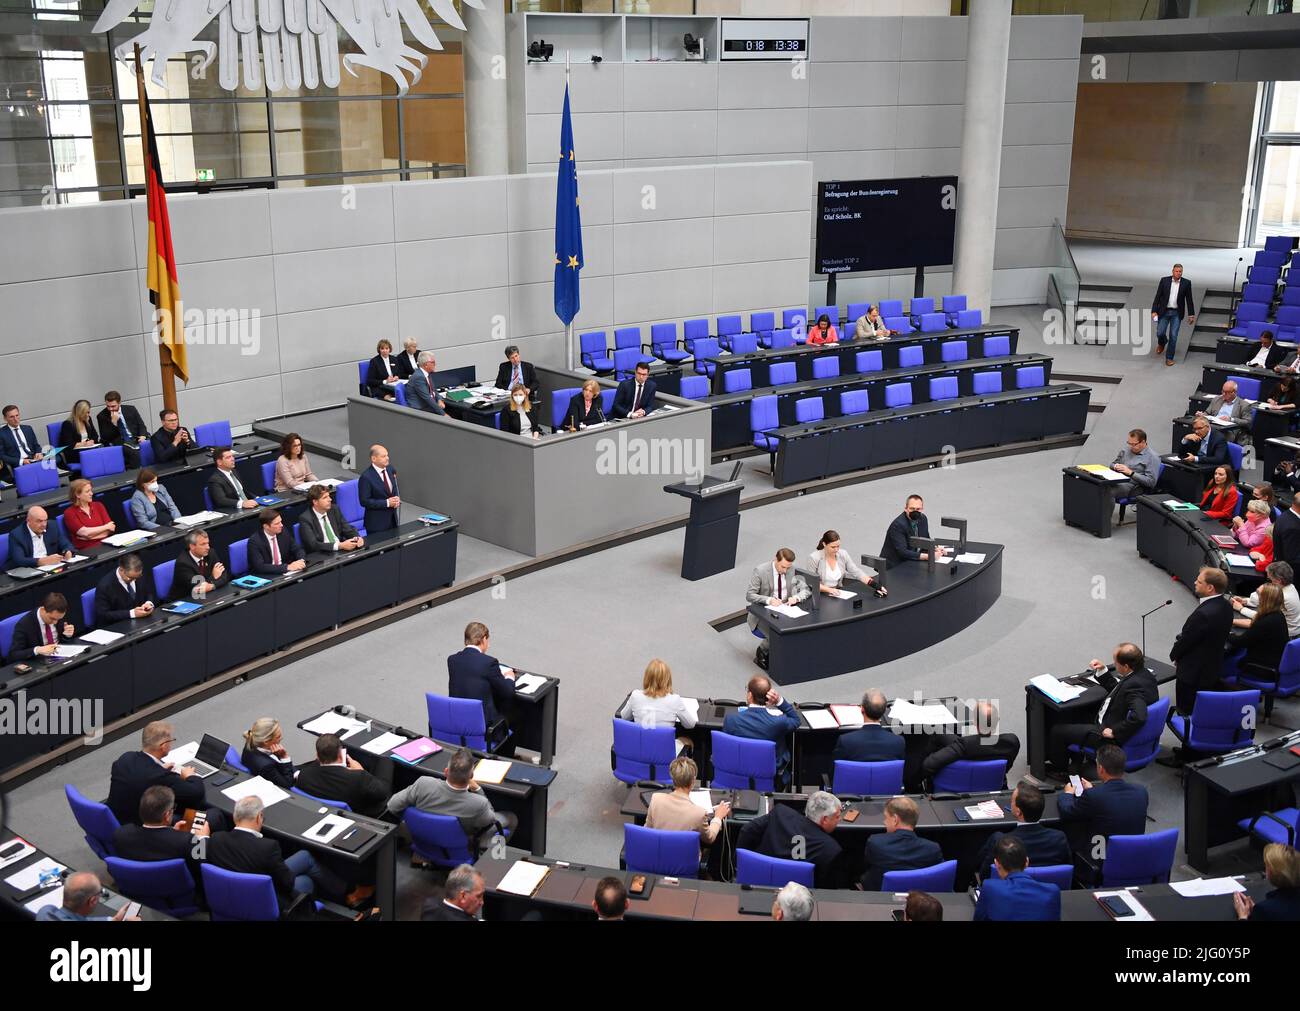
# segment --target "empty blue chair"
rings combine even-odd
[[[225,758],[225,763],[235,770],[247,774],[251,772],[242,762],[241,754],[232,746],[228,746]]]
[[[699,374],[712,377],[716,369],[716,363],[708,359],[716,359],[720,353],[720,345],[718,339],[714,337],[705,337],[695,340],[694,347],[695,371]]]
[[[123,473],[126,469],[122,445],[83,450],[80,455],[81,477],[91,479]]]
[[[15,626],[28,611],[24,611],[6,618],[0,621],[0,658],[8,658],[10,652]]]
[[[1274,670],[1255,665],[1248,666],[1237,673],[1236,684],[1260,691],[1264,699],[1264,717],[1266,721],[1271,715],[1275,698],[1290,698],[1300,692],[1300,639],[1292,639],[1286,646],[1278,668]]]
[[[584,333],[579,335],[580,353],[580,360],[583,365],[600,375],[607,374],[613,370],[614,363],[609,354],[608,341],[606,331]]]
[[[818,396],[799,399],[794,403],[796,424],[809,424],[824,420],[824,404],[822,398]]]
[[[1296,245],[1296,237],[1292,236],[1268,236],[1265,241],[1264,250],[1271,252],[1280,252],[1289,255]]]
[[[144,905],[177,917],[191,916],[199,911],[194,881],[184,859],[141,862],[108,855],[105,861],[117,892]]]
[[[19,497],[33,495],[57,489],[60,483],[59,471],[46,460],[13,468],[14,483]]]
[[[968,342],[963,340],[945,341],[941,347],[941,361],[945,362],[962,361],[968,360]]]
[[[274,494],[275,470],[275,460],[263,462],[260,467],[260,473],[263,484],[263,487],[267,494]]]
[[[1016,368],[1016,389],[1027,389],[1041,387],[1046,385],[1044,368],[1040,366]]]
[[[990,394],[1002,391],[1002,375],[999,371],[979,372],[973,375],[973,394],[978,395]]]
[[[731,393],[752,390],[752,373],[750,369],[733,369],[723,373],[723,384],[724,392]]]
[[[754,398],[750,405],[751,421],[751,430],[753,434],[753,444],[758,448],[774,455],[779,442],[767,433],[780,427],[778,412],[778,396],[773,394]]]
[[[847,306],[847,322],[855,324],[858,319],[867,314],[870,310],[870,303],[866,302],[857,303],[851,302]]]
[[[883,877],[881,887],[882,892],[902,893],[917,890],[929,892],[950,892],[954,890],[957,866],[957,860],[948,860],[930,867],[912,870],[898,870],[886,872]]]
[[[352,810],[349,805],[341,801],[315,796],[295,786],[291,786],[290,792],[322,805],[331,806],[349,812]]]
[[[1218,754],[1246,746],[1253,741],[1261,697],[1260,691],[1256,689],[1228,692],[1198,691],[1190,719],[1173,712],[1168,716],[1168,726],[1188,750],[1204,754]]]
[[[806,308],[784,309],[782,327],[789,329],[799,329],[805,331],[808,329],[808,312]]]
[[[886,328],[901,335],[909,335],[916,332],[916,328],[912,326],[908,317],[900,315],[896,316],[884,316],[883,321]]]
[[[736,855],[735,883],[743,885],[781,888],[792,881],[810,888],[814,886],[814,865],[807,861],[774,858],[748,849],[737,848]]]
[[[680,396],[685,399],[700,400],[708,397],[710,393],[709,382],[707,377],[696,375],[688,375],[682,377],[680,385]]]
[[[840,359],[836,356],[825,356],[812,359],[812,374],[815,379],[833,378],[840,376]]]
[[[1266,285],[1274,288],[1280,280],[1282,267],[1278,266],[1251,266],[1247,272],[1247,281]]]
[[[1256,400],[1260,399],[1261,393],[1261,380],[1257,378],[1248,376],[1243,376],[1237,379],[1238,393],[1242,398],[1249,400]]]
[[[56,449],[59,445],[58,439],[61,429],[62,421],[46,422],[47,432],[47,441],[49,446]]]
[[[1297,280],[1293,274],[1292,279],[1283,292],[1281,300],[1281,305],[1300,305],[1300,280]]]
[[[247,575],[249,571],[248,556],[248,539],[246,538],[231,543],[229,550],[231,576],[238,577]]]
[[[663,323],[651,325],[651,349],[653,356],[668,363],[678,363],[688,358],[689,354],[678,346],[677,327],[675,323]]]
[[[406,808],[403,814],[403,821],[410,833],[412,850],[415,855],[439,867],[452,868],[464,863],[474,863],[476,858],[471,848],[465,831],[458,818],[448,815],[441,815],[424,812],[412,806]]]
[[[957,377],[935,377],[929,380],[930,401],[935,402],[958,398],[958,382]]]
[[[1294,305],[1284,305],[1279,307],[1275,315],[1274,324],[1279,331],[1292,331],[1300,327],[1300,306]]]
[[[987,358],[1005,356],[1009,356],[1011,352],[1010,337],[1006,335],[998,335],[983,338],[983,356]]]
[[[1142,835],[1112,835],[1107,839],[1105,860],[1102,866],[1101,886],[1109,889],[1168,882],[1175,855],[1179,832],[1175,827],[1164,831]]]
[[[488,731],[482,702],[477,699],[458,698],[425,692],[428,721],[428,736],[436,740],[445,741],[480,750],[488,750]]]
[[[879,302],[879,310],[882,317],[904,317],[903,303],[901,299],[886,299]]]
[[[1276,811],[1264,812],[1242,819],[1237,823],[1239,828],[1250,834],[1263,844],[1274,843],[1295,847],[1297,838],[1300,833],[1300,810],[1295,807],[1288,807]]]
[[[767,347],[774,348],[787,348],[794,347],[796,343],[796,339],[794,331],[789,329],[778,329],[771,332],[770,338],[763,342]]]
[[[935,300],[929,297],[913,298],[911,301],[909,307],[908,314],[914,325],[919,326],[923,316],[935,313]]]
[[[888,384],[885,389],[885,408],[897,408],[909,406],[913,403],[913,393],[911,383]]]
[[[168,560],[153,567],[153,573],[154,587],[158,596],[163,599],[169,598],[173,582],[175,560]]]
[[[554,430],[559,430],[569,409],[570,402],[573,396],[580,392],[578,388],[561,388],[553,391],[551,398],[551,425]]]
[[[835,760],[833,768],[832,791],[837,794],[854,794],[865,795],[880,794],[895,795],[903,792],[904,760],[863,762]]]
[[[855,367],[859,375],[883,370],[883,355],[880,350],[858,351],[855,356]]]
[[[95,854],[103,859],[114,856],[113,835],[120,826],[120,822],[107,805],[89,800],[71,785],[65,785],[65,794],[77,823],[85,835],[85,840]]]
[[[774,386],[792,384],[797,381],[797,370],[794,362],[780,362],[769,367],[769,385]]]
[[[95,623],[94,599],[95,595],[95,588],[91,587],[81,593],[81,602],[84,626],[87,629],[93,628]]]
[[[696,341],[710,336],[709,331],[709,324],[707,319],[698,318],[685,320],[683,324],[684,345],[687,351],[694,354]]]
[[[1254,302],[1267,304],[1271,302],[1275,293],[1274,286],[1256,283],[1248,283],[1243,286],[1240,296],[1240,301],[1248,303]]]
[[[775,790],[776,768],[776,742],[739,738],[714,729],[711,733],[714,774],[712,782],[713,787],[755,790],[762,792]]]
[[[645,360],[638,346],[617,349],[614,353],[614,377],[621,381],[632,377],[637,364]]]
[[[632,784],[641,781],[670,782],[668,767],[677,755],[675,734],[673,726],[649,727],[616,717],[613,721],[613,752],[614,762],[613,775],[622,782]]]
[[[624,857],[627,869],[635,873],[647,873],[679,878],[694,879],[699,877],[700,841],[698,832],[658,830],[627,823],[624,827]]]
[[[359,500],[358,479],[351,479],[335,487],[333,499],[340,511],[341,515],[364,536],[366,532],[364,526],[364,510]]]
[[[193,431],[196,446],[203,448],[225,446],[230,446],[233,442],[230,422],[226,420],[197,425]]]
[[[369,361],[361,361],[356,363],[358,368],[359,388],[360,397],[370,397],[371,395],[367,382]]]
[[[5,564],[3,560],[7,560],[8,556],[9,535],[6,531],[0,534],[0,565]]]
[[[616,328],[614,332],[616,350],[635,348],[640,351],[642,345],[642,336],[640,326]]]
[[[1005,759],[989,759],[987,760],[959,760],[949,764],[935,774],[932,785],[935,792],[976,792],[1000,790],[1004,788],[1007,763]]]
[[[1033,879],[1056,885],[1062,891],[1071,890],[1073,883],[1074,867],[1070,864],[1037,866],[1030,865],[1026,869],[1026,873]]]
[[[1283,267],[1290,258],[1290,252],[1266,248],[1255,251],[1252,267]]]
[[[608,418],[612,409],[613,403],[617,393],[617,389],[605,389],[601,391],[600,398],[603,412],[606,418]]]
[[[750,331],[754,333],[759,334],[772,331],[776,329],[775,317],[775,312],[768,311],[766,312],[752,312],[750,318]]]
[[[942,313],[929,313],[921,316],[919,329],[924,333],[938,332],[948,328],[948,322],[946,316]]]
[[[741,333],[743,329],[742,318],[738,313],[733,315],[719,316],[716,321],[716,335],[720,338],[727,338]]]
[[[840,398],[841,414],[845,416],[867,413],[870,409],[868,391],[864,390],[841,391]]]
[[[1239,305],[1235,314],[1233,326],[1228,331],[1229,335],[1236,336],[1248,336],[1247,324],[1254,322],[1267,323],[1269,307],[1265,302],[1244,302]]]
[[[735,354],[748,354],[757,351],[759,346],[759,338],[757,334],[751,333],[734,334],[730,339],[730,350]]]
[[[1274,337],[1281,339],[1280,335],[1273,324],[1265,321],[1252,321],[1247,323],[1245,329],[1246,331],[1245,336],[1247,340],[1254,342],[1259,342],[1262,336],[1263,332],[1268,331],[1273,333]]]
[[[982,312],[980,309],[968,309],[957,313],[955,321],[952,325],[959,329],[975,329],[983,325]]]
[[[212,920],[234,922],[277,921],[281,913],[274,883],[269,875],[243,873],[226,870],[204,861],[200,866],[205,899]]]
[[[967,309],[967,296],[963,295],[951,295],[942,297],[942,310],[949,321],[955,323],[957,314]]]
[[[918,367],[924,364],[924,350],[922,346],[918,345],[912,345],[899,348],[899,368]]]

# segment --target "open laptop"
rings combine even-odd
[[[192,769],[198,778],[204,779],[216,773],[224,762],[229,747],[227,743],[208,734],[204,734],[194,758],[183,765]]]

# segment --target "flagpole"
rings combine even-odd
[[[138,98],[143,156],[142,162],[145,170],[146,196],[147,201],[150,158],[147,130],[152,128],[146,113],[146,95],[140,46],[137,42],[134,47],[134,59],[138,90]],[[156,333],[156,340],[159,350],[163,404],[165,410],[176,412],[177,406],[174,365],[170,349],[161,338],[161,333]],[[177,326],[178,320],[172,320],[173,327]],[[158,326],[162,328],[162,320],[160,316]]]
[[[571,369],[576,367],[573,323],[571,319],[565,326],[566,344],[566,367]],[[570,51],[566,49],[566,93],[569,84],[570,68]]]

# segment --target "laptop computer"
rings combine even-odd
[[[185,767],[192,768],[197,777],[204,779],[216,773],[224,762],[229,745],[225,742],[205,733],[197,750],[195,758],[185,763]]]

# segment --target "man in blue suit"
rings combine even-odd
[[[905,795],[889,799],[885,806],[884,817],[885,834],[872,834],[867,841],[864,854],[866,870],[862,877],[863,888],[869,891],[880,891],[884,875],[887,871],[920,869],[944,862],[939,843],[918,837],[914,831],[920,814],[915,801]]]
[[[4,407],[3,412],[4,425],[0,430],[0,460],[12,472],[16,467],[42,460],[41,446],[32,427],[21,424],[21,415],[18,406],[10,404]]]
[[[741,738],[773,741],[776,745],[776,757],[777,779],[784,782],[788,779],[786,771],[790,759],[788,743],[790,734],[800,726],[800,717],[792,704],[777,693],[766,676],[756,675],[748,682],[746,707],[729,714],[724,721],[723,732]],[[769,706],[780,711],[775,715],[769,711]]]
[[[360,473],[357,487],[359,500],[364,510],[363,525],[368,534],[395,528],[398,524],[398,516],[401,503],[395,470],[389,466],[389,454],[384,446],[376,444],[370,448],[370,467]]]
[[[56,564],[74,556],[71,546],[58,523],[50,524],[45,510],[37,505],[28,510],[25,523],[10,532],[6,569]]]
[[[994,858],[994,848],[1003,837],[1016,838],[1024,848],[1032,865],[1041,867],[1073,864],[1071,848],[1065,834],[1058,829],[1039,824],[1045,807],[1045,799],[1040,789],[1027,781],[1021,781],[1012,793],[1011,809],[1019,824],[1009,833],[997,832],[990,836],[981,850],[976,865],[978,875],[985,876]]]
[[[1000,840],[994,850],[996,875],[983,882],[974,915],[975,921],[1058,921],[1060,917],[1060,890],[1056,885],[1034,879],[1024,872],[1029,863],[1025,847],[1013,836],[1007,835]]]
[[[649,365],[640,361],[634,368],[634,378],[622,381],[618,386],[609,415],[610,419],[639,418],[654,411],[656,407],[655,399],[656,384],[649,379]]]
[[[832,755],[833,760],[864,762],[894,761],[903,759],[905,754],[905,743],[903,737],[882,726],[881,722],[887,710],[887,698],[880,689],[871,689],[863,695],[861,706],[864,721],[862,727],[841,734],[837,740]]]
[[[1196,464],[1207,469],[1230,463],[1230,459],[1227,441],[1221,433],[1214,429],[1204,417],[1196,417],[1192,430],[1181,442],[1179,451],[1186,462]]]
[[[1095,784],[1083,779],[1083,793],[1076,796],[1073,785],[1066,786],[1058,801],[1060,817],[1066,826],[1066,833],[1075,851],[1096,860],[1104,853],[1104,845],[1099,850],[1097,843],[1114,835],[1145,835],[1148,795],[1145,786],[1128,782],[1123,779],[1127,758],[1122,748],[1113,744],[1104,744],[1097,750],[1096,759],[1100,783]]]
[[[485,723],[489,731],[503,716],[501,709],[509,710],[512,706],[516,690],[516,676],[513,670],[502,665],[488,653],[490,646],[490,633],[486,625],[480,622],[470,622],[464,631],[464,650],[448,657],[449,695],[453,697],[479,700],[483,706]],[[514,754],[514,740],[508,737],[505,746],[493,750],[503,755]]]
[[[416,369],[407,382],[405,390],[407,407],[440,415],[445,415],[445,400],[436,393],[437,382],[434,378],[436,363],[434,354],[429,351],[422,351],[418,356]]]

